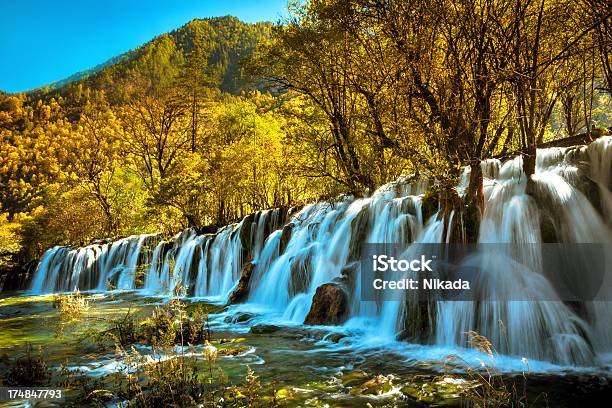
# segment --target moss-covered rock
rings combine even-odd
[[[244,354],[249,350],[248,346],[241,344],[232,344],[221,347],[218,347],[217,351],[218,355],[223,356],[232,357]]]
[[[256,334],[269,334],[274,333],[282,329],[281,328],[281,327],[273,325],[263,324],[259,325],[256,325],[251,327],[249,333]]]
[[[392,376],[378,375],[364,382],[360,385],[351,389],[350,394],[353,395],[379,395],[387,393],[392,390]]]
[[[369,377],[367,373],[363,371],[353,371],[343,375],[340,379],[341,384],[346,387],[351,387],[359,385],[365,382]]]
[[[441,406],[462,406],[463,400],[463,396],[471,389],[481,385],[477,382],[451,376],[447,376],[436,378],[432,378],[425,376],[414,376],[410,382],[403,386],[400,390],[404,395],[419,402],[430,405]]]
[[[224,320],[224,322],[229,323],[243,323],[248,321],[255,317],[255,315],[250,313],[238,313],[236,314],[231,316],[227,316]]]

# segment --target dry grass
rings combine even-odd
[[[487,359],[479,359],[480,367],[475,368],[462,357],[454,354],[446,356],[443,361],[423,362],[423,366],[443,372],[441,376],[434,377],[434,382],[445,378],[454,377],[467,379],[472,385],[465,387],[460,394],[468,407],[484,408],[520,407],[527,406],[525,389],[526,377],[523,372],[521,388],[515,379],[505,379],[501,371],[494,362],[494,358],[497,353],[489,339],[474,331],[466,332],[468,339],[467,343],[474,349],[486,355]]]
[[[89,309],[89,303],[85,297],[78,290],[70,294],[59,295],[54,298],[54,305],[58,310],[61,319],[72,320],[79,318]]]

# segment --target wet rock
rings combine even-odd
[[[481,210],[480,204],[475,201],[477,197],[466,196],[465,198],[459,197],[456,191],[453,189],[442,194],[442,211],[441,213],[445,220],[445,224],[443,236],[451,243],[472,243],[477,242],[481,218]]]
[[[430,190],[424,194],[422,200],[421,209],[424,223],[428,221],[427,220],[439,210],[439,195],[437,191]]]
[[[24,264],[18,265],[11,265],[11,267],[0,269],[0,292],[4,291],[21,290],[27,289],[31,283],[38,261],[31,261]]]
[[[347,337],[348,337],[348,335],[343,333],[333,333],[325,337],[325,340],[332,341],[330,342],[336,343],[340,342],[343,339]]]
[[[415,217],[419,216],[418,215],[418,210],[415,204],[415,201],[411,199],[407,199],[405,196],[401,203],[401,211],[402,213],[411,215]]]
[[[338,277],[333,280],[345,286],[344,287],[349,288],[349,293],[353,291],[356,285],[356,281],[360,275],[361,267],[361,261],[355,261],[350,263],[349,263],[344,267],[342,268],[339,279]]]
[[[461,218],[462,226],[464,233],[464,242],[472,243],[477,242],[479,233],[479,229],[481,221],[481,211],[478,205],[472,201],[470,201],[463,206],[461,213]]]
[[[290,298],[300,293],[305,293],[309,288],[311,280],[311,262],[313,255],[312,251],[316,248],[314,246],[309,249],[300,251],[291,261],[290,274],[291,275],[288,286],[288,291]]]
[[[242,269],[242,273],[240,279],[236,288],[229,298],[229,303],[232,304],[240,303],[245,301],[248,295],[249,285],[252,273],[255,267],[255,264],[251,262],[247,262]]]
[[[200,235],[211,234],[215,234],[221,227],[220,225],[216,224],[211,224],[209,225],[202,226],[198,228],[197,229],[197,234]]]
[[[363,244],[366,240],[366,235],[368,231],[369,215],[368,207],[364,206],[351,222],[351,229],[348,261],[354,261],[359,260],[361,256],[361,252]]]
[[[604,209],[604,203],[600,188],[598,184],[589,177],[584,174],[580,179],[580,190],[586,197],[600,215],[605,216]]]
[[[540,212],[540,227],[542,242],[545,243],[553,243],[560,242],[557,231],[558,229],[555,224],[556,224],[555,219],[551,215],[544,212]]]
[[[187,288],[187,292],[188,296],[194,296],[195,292],[195,287],[199,270],[199,263],[203,256],[202,248],[196,248],[194,251],[194,255],[190,264],[187,281],[189,284]],[[148,274],[148,270],[149,265],[144,265],[147,269],[144,273],[145,277],[147,272]]]
[[[317,288],[310,310],[303,324],[312,325],[338,325],[346,321],[348,314],[348,297],[346,293],[340,285],[336,283],[327,283]]]
[[[392,376],[378,375],[366,381],[359,386],[351,389],[350,394],[353,395],[379,395],[387,393],[392,390]]]
[[[424,301],[410,302],[407,296],[406,301],[404,314],[402,319],[403,325],[402,329],[398,337],[398,340],[425,344],[429,343],[434,336],[435,331],[436,311],[437,302],[433,301]]]
[[[356,386],[365,382],[369,378],[368,374],[362,371],[353,371],[342,376],[340,380],[343,386],[347,387],[351,387]]]
[[[305,205],[301,204],[289,208],[287,211],[287,218],[289,218],[298,213],[305,207],[303,206]]]
[[[241,227],[239,232],[239,236],[241,244],[247,255],[247,259],[251,259],[252,242],[253,230],[256,224],[256,218],[258,213],[254,214],[250,214],[243,219]]]
[[[281,328],[281,327],[273,325],[261,324],[263,325],[258,325],[252,326],[249,332],[252,334],[269,334],[274,333],[282,329]]]
[[[279,254],[283,254],[290,240],[294,226],[295,225],[291,223],[284,225],[281,235],[279,246]]]
[[[238,345],[233,344],[222,348],[218,348],[218,354],[222,356],[232,357],[244,354],[245,353],[249,350],[249,347],[248,347],[244,345],[236,344]]]
[[[255,317],[255,315],[254,314],[246,313],[237,313],[236,315],[228,316],[224,319],[225,324],[226,323],[243,323],[248,321]]]
[[[462,396],[471,389],[481,386],[478,382],[449,376],[445,376],[441,378],[433,379],[427,376],[415,376],[411,381],[399,390],[406,396],[419,402],[439,406],[462,406]]]

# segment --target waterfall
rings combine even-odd
[[[239,278],[245,261],[259,257],[266,236],[283,224],[287,212],[283,209],[261,211],[246,218],[239,223],[226,226],[214,234],[199,234],[193,229],[188,229],[167,240],[155,234],[145,234],[132,236],[118,240],[112,243],[94,244],[81,248],[57,246],[46,251],[37,267],[30,291],[37,294],[82,290],[137,290],[144,294],[164,296],[178,293],[183,295],[226,299]]]
[[[424,301],[409,293],[400,301],[366,301],[361,298],[360,259],[366,243],[398,244],[408,253],[422,243],[439,244],[450,240],[452,227],[462,221],[461,214],[453,212],[444,216],[423,199],[431,184],[425,177],[404,177],[381,187],[369,197],[358,199],[344,195],[333,201],[309,204],[290,216],[282,209],[261,211],[211,234],[199,234],[191,228],[168,240],[156,235],[133,236],[113,243],[96,244],[81,248],[55,247],[48,250],[40,260],[31,288],[34,293],[114,288],[139,291],[147,295],[169,295],[181,287],[183,295],[226,302],[236,286],[247,263],[253,264],[246,301],[236,309],[256,311],[269,319],[302,324],[311,309],[317,288],[331,282],[341,287],[349,298],[344,326],[348,329],[358,329],[366,337],[388,342],[400,340],[454,347],[466,347],[466,332],[475,330],[489,338],[500,353],[569,364],[588,365],[596,363],[598,354],[612,351],[609,335],[612,328],[612,302],[593,301],[577,307],[556,297],[555,289],[542,269],[542,254],[536,245],[519,246],[512,254],[482,251],[469,258],[469,262],[485,272],[477,276],[479,290],[490,295],[490,301]],[[529,182],[522,171],[521,156],[504,161],[489,159],[481,163],[484,180],[484,206],[477,239],[482,248],[491,243],[536,244],[550,242],[612,244],[612,176],[612,137],[602,137],[588,145],[575,147],[538,149],[535,174]],[[526,297],[547,293],[547,301],[524,301],[504,300],[505,292],[522,290]],[[456,190],[461,196],[469,182],[470,167],[464,169]],[[609,272],[603,290],[612,288]],[[606,254],[606,265],[612,265],[612,254]]]

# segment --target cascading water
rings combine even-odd
[[[246,258],[259,256],[265,236],[283,224],[286,210],[276,209],[263,211],[246,218],[237,224],[226,226],[214,234],[198,235],[194,229],[186,229],[168,241],[156,235],[146,234],[125,238],[110,244],[94,244],[86,247],[73,249],[59,246],[49,249],[43,256],[36,270],[31,289],[32,293],[50,293],[77,290],[137,290],[148,295],[172,295],[177,293],[200,297],[216,297],[222,300],[227,298],[239,277]]]
[[[430,188],[426,180],[401,179],[382,187],[370,197],[359,199],[343,197],[336,201],[307,205],[285,222],[285,212],[278,210],[261,212],[220,230],[216,234],[200,235],[192,230],[182,232],[169,241],[150,235],[127,238],[111,244],[98,244],[78,249],[55,247],[47,251],[40,261],[31,290],[40,293],[78,289],[104,290],[109,282],[119,289],[138,289],[147,294],[169,294],[182,287],[188,296],[206,297],[225,302],[240,278],[244,264],[251,261],[254,267],[249,283],[247,301],[236,309],[262,312],[263,318],[303,323],[311,308],[316,291],[324,283],[335,282],[348,294],[346,329],[359,329],[363,337],[389,341],[398,339],[454,347],[465,346],[465,332],[474,330],[488,337],[500,352],[566,364],[594,364],[599,353],[612,351],[612,343],[607,336],[612,328],[611,302],[589,302],[582,311],[555,298],[555,290],[541,270],[537,245],[512,254],[478,253],[469,260],[488,273],[478,277],[479,286],[493,291],[492,282],[504,282],[505,290],[550,291],[550,301],[485,301],[425,302],[409,297],[401,301],[361,301],[360,259],[364,243],[391,243],[403,245],[409,252],[412,244],[448,241],[455,221],[460,221],[461,215],[453,212],[442,217],[433,208],[423,208],[423,194]],[[612,137],[603,137],[586,146],[538,150],[536,173],[527,184],[520,156],[502,163],[494,158],[481,163],[484,178],[484,209],[478,235],[478,243],[531,243],[554,242],[611,244],[612,178]],[[470,176],[466,168],[457,191],[462,195]],[[145,269],[142,283],[135,272]]]

